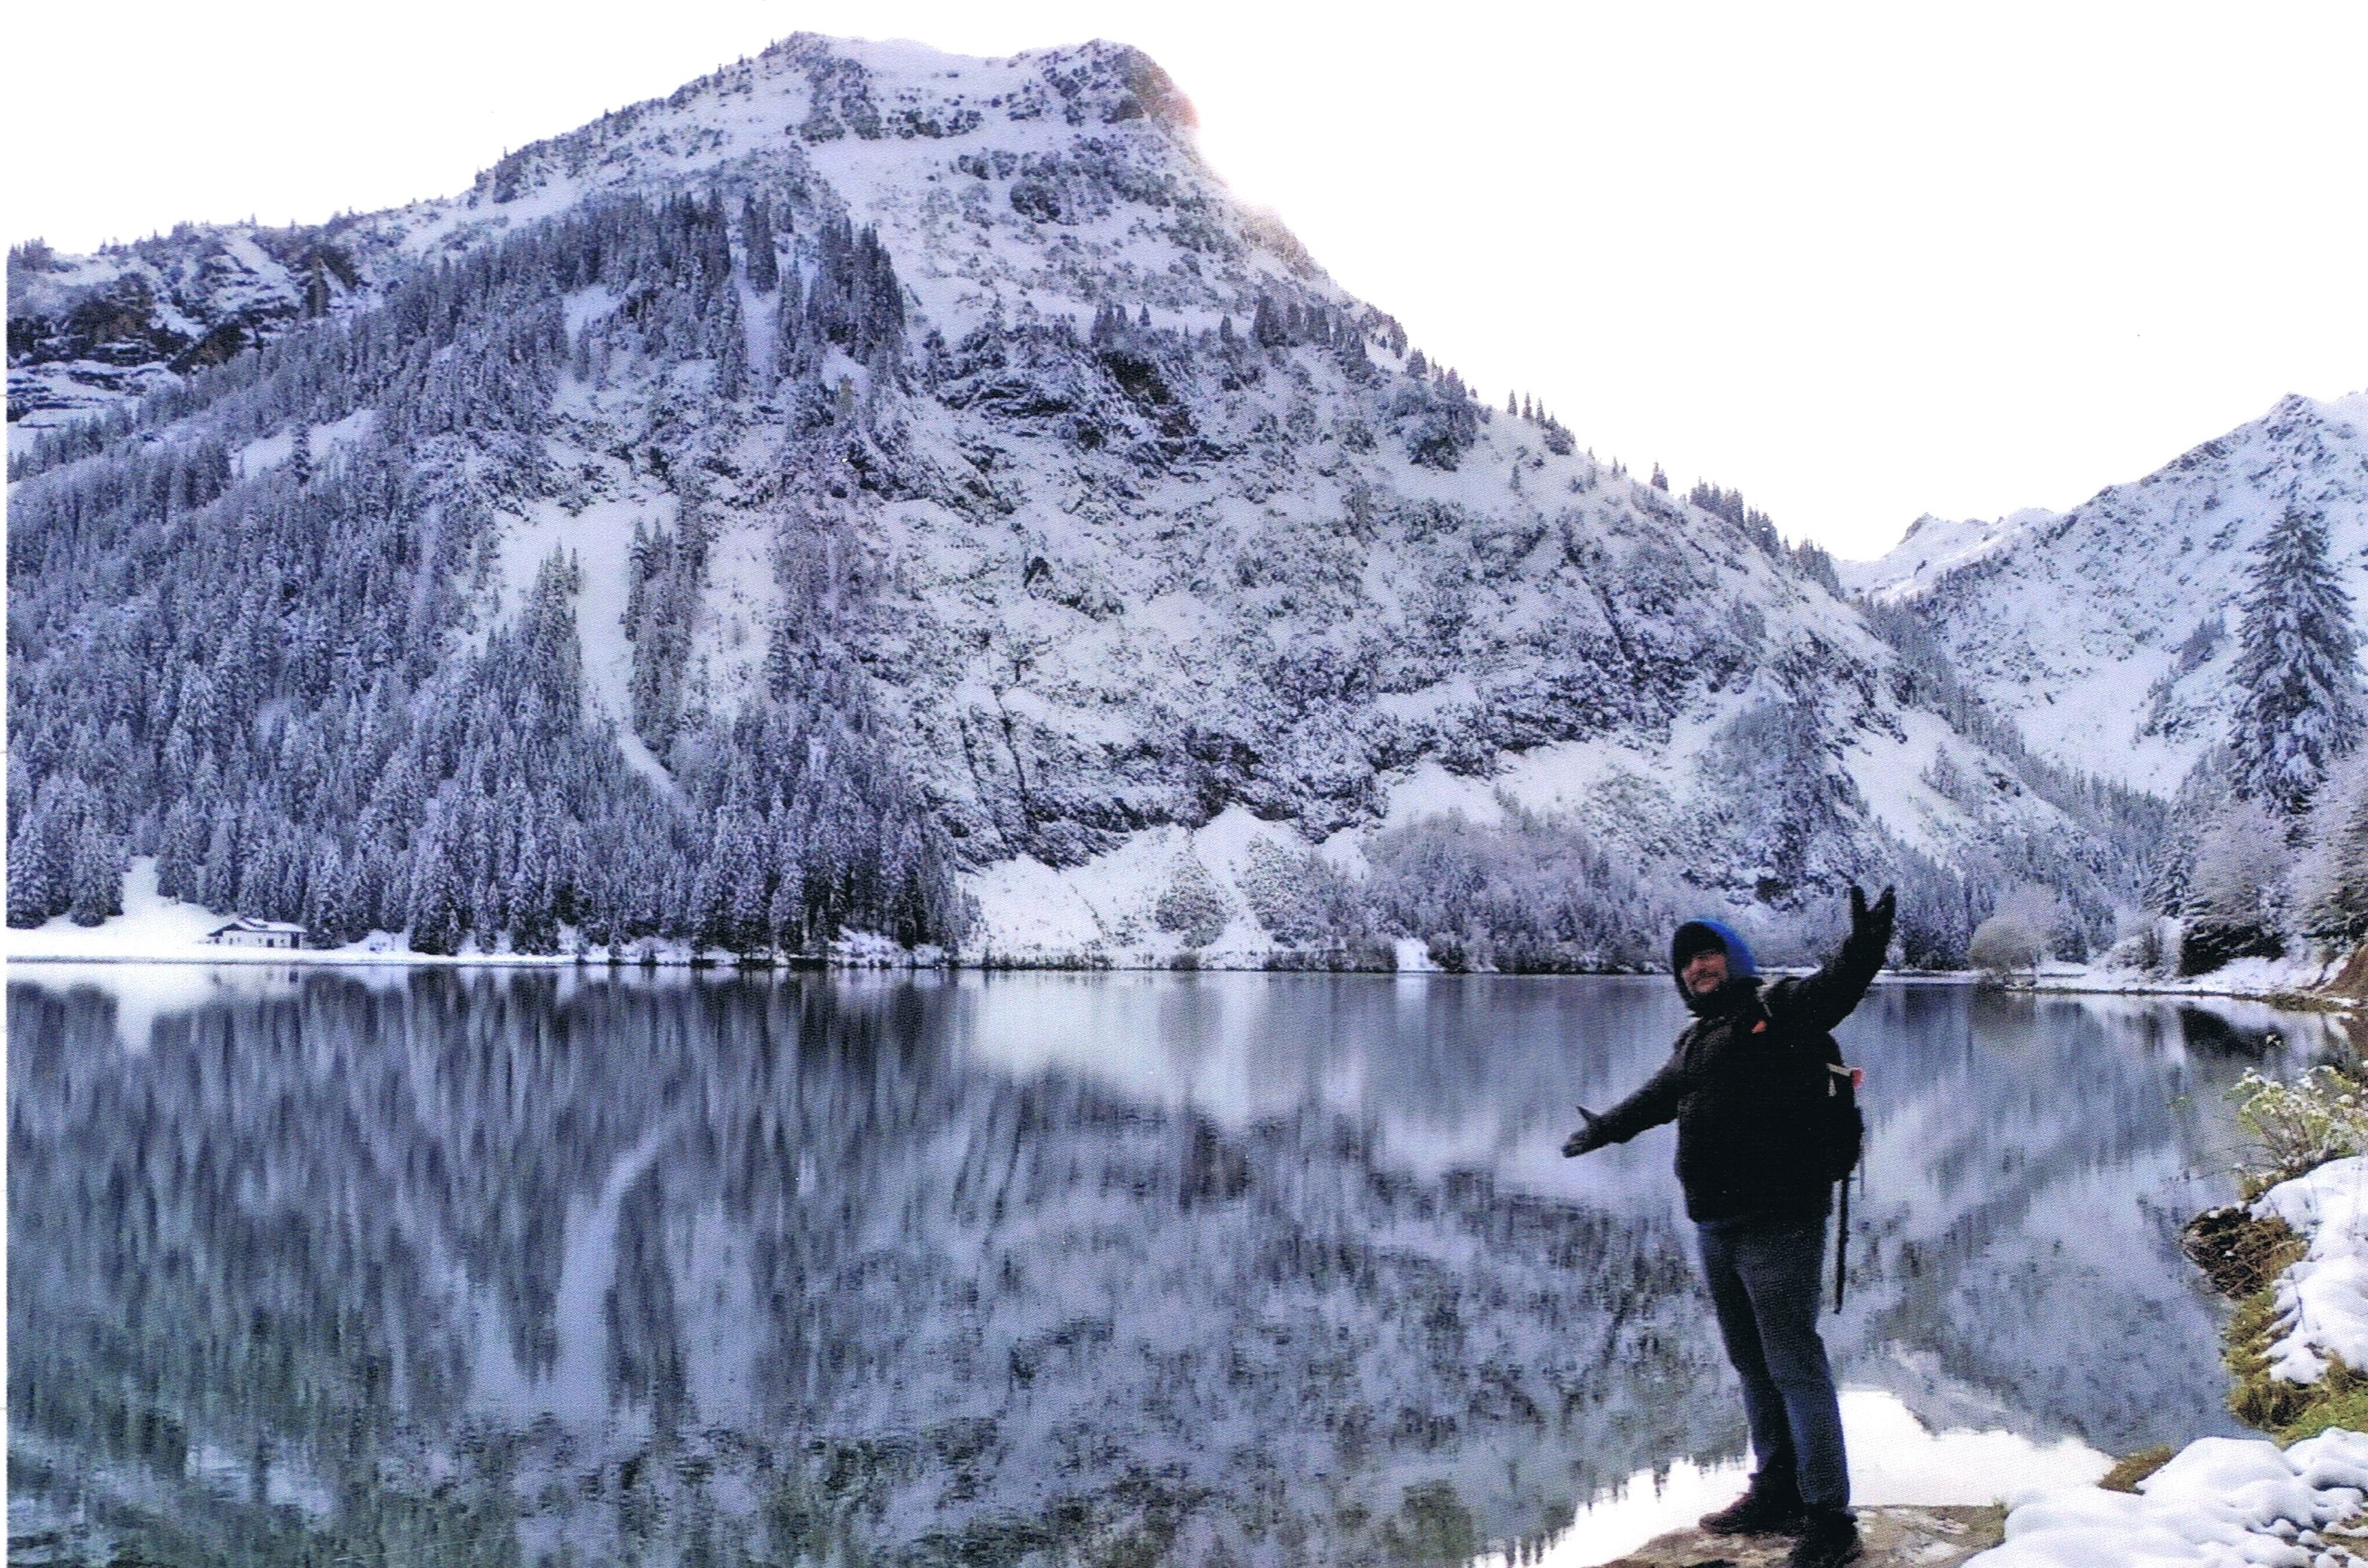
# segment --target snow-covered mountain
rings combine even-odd
[[[1946,519],[1926,513],[1911,524],[1899,544],[1881,557],[1869,561],[1836,561],[1836,572],[1844,587],[1853,594],[1886,603],[1915,596],[1946,574],[1986,558],[2024,531],[2054,522],[2057,514],[2032,507],[1995,519]]]
[[[2368,608],[2368,392],[2326,402],[2289,395],[2259,419],[2197,448],[2135,483],[2112,486],[2064,515],[2020,513],[1998,525],[1921,523],[1884,560],[1843,568],[1853,590],[1916,606],[1967,686],[1995,710],[2013,718],[2034,748],[2066,765],[2168,794],[2205,751],[2225,739],[2236,699],[2229,680],[2249,552],[2289,505],[2323,514],[2336,562],[2355,606]]]
[[[19,424],[11,583],[15,921],[102,905],[127,853],[155,853],[165,891],[351,937],[377,926],[438,948],[686,937],[728,947],[805,944],[845,924],[942,938],[962,924],[947,878],[976,906],[967,942],[995,956],[1164,959],[1429,933],[1403,907],[1339,915],[1383,827],[1451,808],[1512,829],[1548,812],[1614,857],[1600,876],[1781,924],[1855,877],[1994,878],[2001,860],[2072,883],[2092,915],[2128,892],[2128,869],[2078,800],[1952,730],[1858,613],[1740,527],[1594,460],[1549,418],[1492,408],[1326,275],[1273,217],[1237,203],[1194,152],[1190,104],[1141,53],[1103,43],[987,61],[802,35],[674,93],[507,156],[463,195],[297,233],[192,229],[97,259],[12,255],[11,415]],[[1608,956],[1604,939],[1565,928],[1557,951]],[[66,417],[114,398],[116,423]]]

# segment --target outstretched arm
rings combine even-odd
[[[1896,917],[1896,891],[1886,887],[1871,909],[1861,888],[1850,888],[1851,932],[1836,956],[1814,974],[1801,979],[1782,981],[1769,990],[1764,1002],[1770,1014],[1798,1025],[1821,1031],[1830,1030],[1852,1012],[1884,962]]]
[[[1645,1085],[1611,1110],[1599,1116],[1580,1108],[1586,1125],[1567,1140],[1563,1150],[1566,1157],[1581,1154],[1611,1143],[1624,1142],[1644,1131],[1674,1119],[1684,1084],[1680,1068],[1683,1052],[1674,1052],[1670,1059]]]

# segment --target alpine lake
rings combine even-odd
[[[8,1431],[11,1562],[121,1563],[1246,1564],[1599,1562],[1740,1485],[1741,1408],[1694,1274],[1667,1129],[1579,1161],[1559,1156],[1579,1102],[1600,1110],[1645,1080],[1687,1019],[1667,979],[1106,973],[821,973],[15,964],[8,978]],[[1852,1189],[1846,1298],[1824,1322],[1845,1395],[1861,1501],[1976,1502],[2234,1426],[2218,1348],[2226,1311],[2177,1247],[2185,1218],[2232,1195],[2242,1148],[2231,1090],[2248,1068],[2285,1074],[2348,1046],[2337,1020],[2238,1003],[2021,994],[1911,982],[1880,984],[1837,1036],[1866,1074],[1869,1158]]]

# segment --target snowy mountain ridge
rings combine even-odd
[[[1101,42],[990,61],[944,55],[916,44],[832,41],[802,34],[668,95],[613,112],[575,131],[508,153],[460,195],[283,231],[246,224],[190,224],[89,257],[62,257],[36,242],[10,253],[11,449],[27,436],[154,391],[322,315],[367,306],[404,265],[454,257],[600,195],[665,190],[751,156],[805,174],[808,152],[844,142],[823,159],[835,190],[904,207],[913,194],[872,186],[913,140],[971,142],[989,112],[1006,158],[1028,160],[1022,202],[1072,229],[1089,223],[1058,161],[1080,127],[1150,122],[1189,133],[1191,106],[1155,65],[1134,50]],[[928,297],[932,319],[950,326],[981,300],[955,280],[924,274],[906,284]],[[964,256],[957,270],[996,270],[1023,288],[1046,281],[1044,263],[1018,263],[1006,250],[986,260]],[[1247,213],[1245,226],[1304,273],[1311,264],[1280,223]]]
[[[1335,880],[1369,874],[1379,831],[1450,810],[1509,834],[1548,812],[1612,853],[1589,896],[1629,899],[1634,880],[1780,925],[1827,904],[1846,879],[2052,871],[2100,919],[2130,881],[2078,803],[1918,707],[1915,678],[1851,609],[1736,524],[1596,462],[1541,413],[1495,411],[1328,279],[1279,223],[1235,202],[1191,149],[1190,105],[1139,52],[1103,43],[986,61],[802,35],[677,92],[507,156],[464,194],[334,225],[355,282],[251,325],[270,346],[218,366],[122,365],[162,387],[129,428],[67,424],[27,454],[10,617],[29,674],[11,695],[42,737],[11,794],[12,829],[53,789],[31,859],[63,885],[108,855],[157,853],[165,892],[465,945],[529,927],[739,944],[853,918],[936,931],[928,869],[941,854],[978,909],[969,945],[995,958],[1164,962],[1187,950],[1232,960],[1345,939]],[[155,583],[121,574],[83,518],[120,463],[184,465],[213,442],[232,456],[156,520],[132,506],[109,526],[163,573],[235,518],[305,551],[358,527],[416,587],[371,598],[382,630],[338,639],[352,611],[316,571],[259,602],[235,551],[209,570],[220,645],[189,641],[165,679],[137,628],[162,613]],[[106,265],[40,259],[53,324],[142,269],[264,247],[243,232],[188,232]],[[496,714],[575,712],[583,783],[563,795],[512,773]],[[138,699],[113,730],[68,672],[97,639]],[[297,785],[293,757],[375,747],[334,805]],[[460,712],[436,682],[501,686],[472,730],[429,744],[415,722]],[[1418,938],[1468,916],[1410,903],[1380,917]],[[191,796],[208,761],[255,796],[234,810]],[[53,389],[86,360],[16,356],[11,375]],[[404,506],[381,517],[338,499],[359,486],[408,487]],[[144,801],[116,788],[130,754],[157,780]],[[1602,933],[1564,926],[1563,948],[1609,956]],[[518,665],[506,637],[569,656]]]
[[[2021,514],[1982,537],[1950,536],[1927,567],[1907,563],[1921,554],[1917,528],[1884,560],[1843,569],[1851,587],[1874,598],[1912,601],[1963,678],[1994,710],[2012,717],[2035,749],[2062,762],[2168,795],[2206,751],[2225,738],[2237,698],[2230,678],[2247,567],[2267,528],[2291,505],[2324,516],[2334,560],[2355,607],[2368,607],[2368,391],[2328,401],[2288,395],[2260,418],[2203,444],[2135,483],[2110,487],[2063,516]]]
[[[1921,594],[1946,574],[1989,557],[2022,533],[2055,521],[2058,515],[2042,508],[2026,508],[1995,519],[1947,519],[1927,513],[1913,521],[1899,543],[1882,556],[1869,561],[1836,561],[1836,571],[1843,585],[1850,593],[1886,604]]]

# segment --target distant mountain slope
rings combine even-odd
[[[2042,509],[2025,509],[1997,519],[1944,519],[1926,513],[1910,525],[1901,541],[1884,556],[1871,561],[1837,561],[1836,573],[1850,593],[1889,603],[1922,591],[1945,575],[1993,554],[2022,532],[2055,521],[2057,515]]]
[[[2325,403],[2290,395],[2260,418],[2198,448],[2136,483],[2112,487],[2058,518],[2042,514],[2006,528],[1965,553],[1970,559],[1930,578],[1901,565],[1916,550],[1918,529],[1881,562],[1854,567],[1853,588],[1913,601],[1967,684],[1996,710],[2014,718],[2035,749],[2064,763],[2167,794],[2206,749],[2223,740],[2235,700],[2229,684],[2237,613],[2250,552],[2267,527],[2290,504],[2325,514],[2336,559],[2356,608],[2368,614],[2368,392]]]
[[[1409,873],[1397,903],[1342,913],[1369,852],[1429,853],[1374,831],[1450,807],[1531,834],[1588,833],[1546,942],[1563,961],[1645,956],[1635,885],[1793,926],[1854,877],[1925,879],[1925,953],[1945,953],[2001,877],[2038,875],[2070,888],[2092,925],[2135,884],[2128,852],[2089,801],[1953,733],[1852,609],[1737,525],[1595,462],[1551,421],[1493,410],[1329,279],[1272,217],[1240,206],[1199,160],[1184,98],[1139,52],[1103,43],[987,61],[800,36],[675,93],[507,156],[463,195],[290,234],[196,229],[88,262],[17,253],[37,278],[10,362],[47,434],[19,444],[11,537],[13,921],[100,907],[126,853],[155,853],[165,891],[349,937],[378,926],[436,948],[689,940],[732,949],[810,945],[851,926],[1014,958],[1164,960],[1187,949],[1240,958],[1497,918]],[[136,413],[57,424],[67,405],[145,388]],[[230,256],[245,282],[198,289]]]

